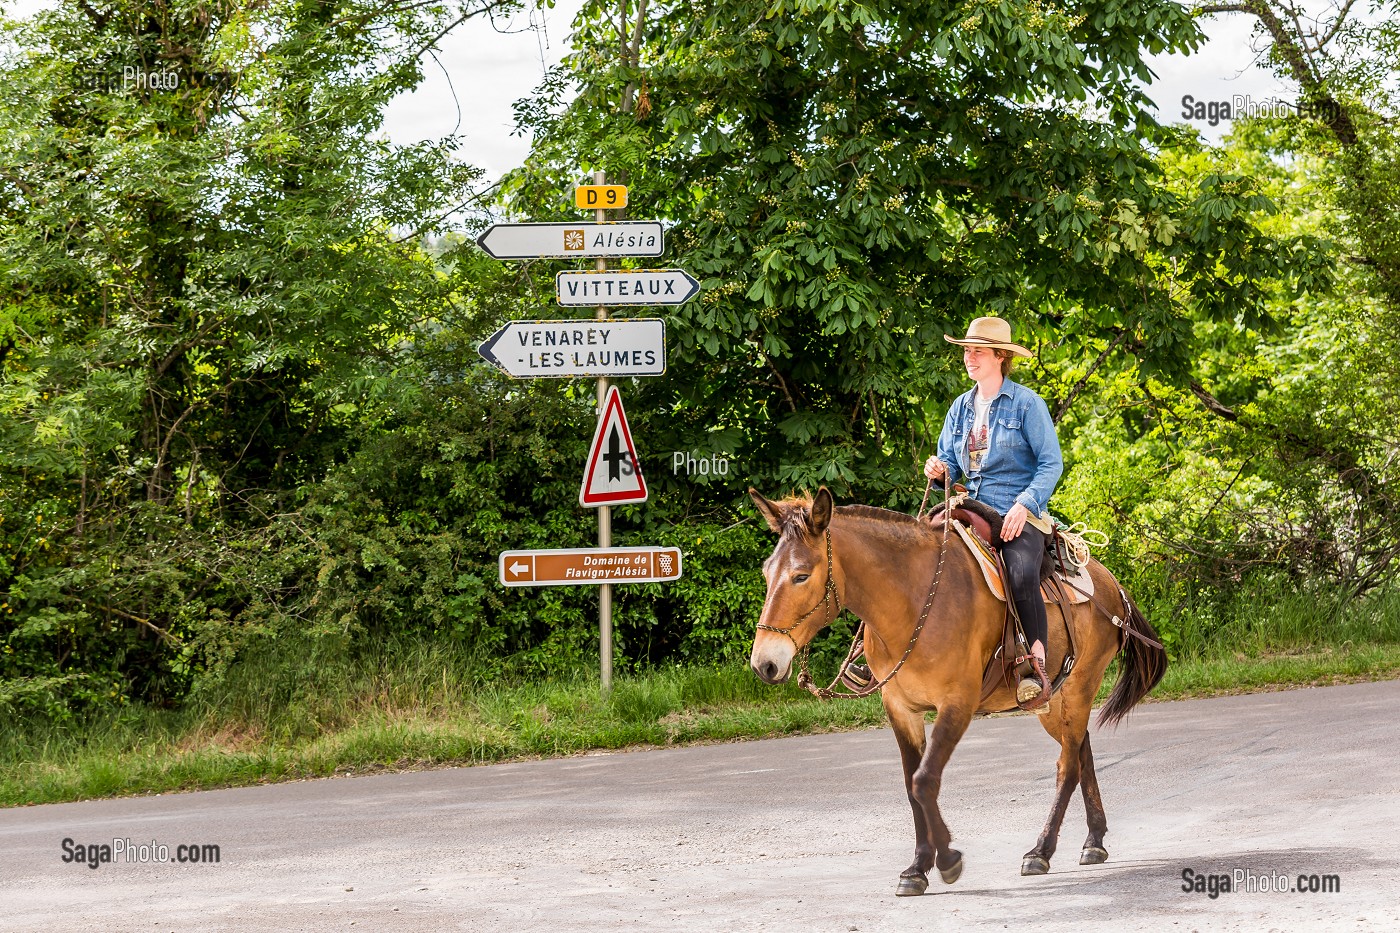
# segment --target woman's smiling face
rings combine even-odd
[[[994,350],[987,347],[964,346],[964,365],[970,377],[976,381],[996,375],[1001,375],[1001,363]]]

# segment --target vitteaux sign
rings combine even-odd
[[[631,270],[603,272],[571,271],[560,272],[556,276],[557,301],[561,306],[587,306],[602,305],[619,306],[680,305],[699,292],[700,283],[682,269],[660,270]]]

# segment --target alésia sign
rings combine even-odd
[[[550,258],[629,256],[644,257],[662,256],[664,250],[664,235],[660,221],[638,221],[609,223],[505,223],[491,225],[477,240],[478,245],[491,256],[498,259]]]

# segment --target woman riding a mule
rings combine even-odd
[[[935,454],[923,466],[927,478],[950,483],[966,479],[967,497],[985,503],[1003,517],[999,547],[1005,564],[1008,588],[1030,645],[1034,677],[1021,680],[1016,699],[1022,708],[1045,712],[1051,693],[1046,669],[1047,613],[1040,592],[1040,572],[1051,528],[1046,507],[1064,468],[1055,428],[1045,401],[1034,391],[1008,378],[1014,356],[1031,357],[1030,351],[1012,341],[1010,323],[995,317],[979,317],[971,323],[963,340],[944,335],[947,341],[964,346],[963,365],[976,385],[954,401],[945,418]]]
[[[1082,793],[1089,832],[1081,853],[1080,864],[1099,864],[1109,857],[1103,841],[1108,828],[1088,733],[1090,712],[1110,661],[1119,660],[1117,681],[1099,713],[1099,724],[1117,724],[1152,690],[1165,673],[1167,657],[1152,628],[1107,567],[1092,559],[1083,567],[1060,624],[1048,634],[1037,583],[1045,543],[1038,522],[1063,466],[1047,406],[1038,395],[1006,378],[1008,356],[1030,354],[1011,341],[1009,325],[994,319],[979,319],[962,341],[965,366],[978,385],[955,402],[945,422],[937,454],[925,464],[928,477],[966,477],[971,495],[1004,516],[999,530],[1012,572],[1010,597],[1020,608],[1038,662],[1035,681],[1023,685],[985,676],[1003,643],[1005,606],[984,579],[972,547],[960,537],[958,518],[946,509],[931,523],[908,514],[862,505],[837,506],[825,486],[814,495],[773,502],[751,487],[750,496],[779,542],[762,567],[767,589],[750,656],[750,666],[765,683],[783,683],[800,667],[799,682],[820,696],[862,696],[878,691],[898,747],[915,829],[914,861],[900,874],[897,895],[923,894],[932,869],[949,885],[958,879],[964,863],[938,805],[943,773],[954,748],[977,713],[1046,705],[1046,654],[1066,676],[1038,722],[1060,745],[1051,811],[1033,847],[1022,856],[1022,875],[1048,873],[1068,804],[1076,790]],[[844,668],[863,650],[874,678],[853,694],[841,694],[811,685],[806,666],[812,640],[845,609],[862,621]],[[925,713],[937,710],[931,734],[926,732]]]

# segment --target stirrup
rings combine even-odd
[[[1048,711],[1051,690],[1049,680],[1042,660],[1032,655],[1028,655],[1017,659],[1018,664],[1023,661],[1030,661],[1033,676],[1024,678],[1019,681],[1016,695],[1018,708],[1043,714]]]

